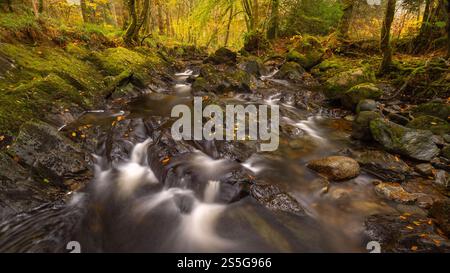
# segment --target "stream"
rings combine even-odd
[[[308,161],[336,154],[355,145],[350,139],[351,122],[333,115],[331,110],[317,108],[312,110],[294,103],[292,93],[300,88],[291,82],[273,79],[274,72],[257,80],[259,87],[257,93],[227,94],[213,98],[215,102],[237,104],[280,105],[280,146],[276,152],[258,152],[257,143],[250,141],[240,142],[218,141],[174,141],[170,135],[172,107],[179,104],[192,105],[193,97],[188,79],[196,76],[193,68],[174,75],[175,81],[171,90],[146,91],[123,107],[87,113],[73,124],[68,124],[62,131],[70,132],[72,128],[88,127],[96,133],[90,145],[95,146],[95,179],[82,191],[71,195],[68,208],[83,211],[71,238],[79,242],[83,252],[367,252],[362,223],[369,215],[394,211],[393,207],[376,196],[372,183],[375,178],[365,173],[348,182],[330,183],[306,167]],[[276,204],[259,200],[254,196],[266,189],[257,185],[273,185],[286,195]],[[24,229],[35,224],[39,216],[22,224]],[[290,212],[272,208],[275,207],[294,207]],[[22,246],[29,251],[33,248]]]

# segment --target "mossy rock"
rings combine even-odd
[[[417,106],[412,112],[413,116],[417,117],[425,115],[434,116],[444,120],[449,120],[450,114],[450,104],[441,102],[428,102],[430,103],[425,103]]]
[[[415,159],[423,161],[429,161],[438,155],[440,151],[439,149],[433,140],[433,135],[431,131],[411,129],[380,118],[370,121],[370,128],[373,138],[386,149],[393,152]]]
[[[228,91],[245,92],[249,92],[251,83],[251,77],[249,73],[240,69],[229,69],[224,71],[218,70],[213,66],[209,64],[206,64],[201,67],[199,77],[195,79],[195,80],[192,86],[195,95],[196,94],[211,92],[221,94]]]
[[[319,64],[322,60],[322,55],[324,54],[318,51],[312,51],[305,53],[300,53],[296,50],[292,50],[287,54],[286,59],[289,62],[295,62],[299,64],[304,68],[308,70]]]
[[[305,70],[302,66],[295,62],[285,62],[287,63],[283,64],[279,71],[275,74],[275,78],[280,79],[295,81],[297,82],[302,80],[302,76],[305,72]]]
[[[359,102],[356,108],[356,113],[358,114],[363,111],[374,111],[376,110],[378,106],[376,101],[371,99],[364,99]]]
[[[352,124],[352,137],[355,139],[367,141],[373,140],[370,128],[370,123],[371,121],[382,117],[382,116],[379,112],[369,111],[363,111],[359,113],[355,119]]]
[[[324,91],[324,95],[329,99],[339,99],[351,88],[359,84],[366,83],[370,83],[375,81],[375,74],[367,68],[359,68],[353,69],[348,71],[342,72],[329,79],[325,82]]]
[[[424,115],[425,116],[420,116],[414,119],[407,124],[407,127],[416,129],[429,130],[435,134],[438,135],[442,135],[449,134],[450,132],[450,124],[446,121],[436,117],[432,116]]]
[[[261,32],[258,31],[256,32],[247,33],[244,38],[244,44],[243,51],[248,52],[246,53],[257,54],[261,52],[261,51],[265,51],[270,48],[270,44],[265,35]]]
[[[363,83],[353,87],[349,90],[345,92],[341,99],[342,105],[348,109],[355,110],[359,102],[366,99],[376,100],[380,98],[383,94],[382,90],[372,83]]]
[[[206,63],[210,63],[218,65],[221,64],[225,64],[232,65],[236,64],[237,60],[237,53],[230,50],[224,47],[218,49],[215,53],[211,54],[204,62]]]

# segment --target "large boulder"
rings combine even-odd
[[[335,181],[342,181],[351,179],[357,177],[360,173],[360,167],[357,161],[353,159],[347,157],[341,156],[332,156],[326,158],[310,161],[307,166],[309,168],[323,175],[329,179]]]
[[[334,76],[326,81],[325,84],[324,95],[329,99],[340,99],[349,89],[358,84],[374,82],[375,81],[375,77],[374,73],[367,69],[362,68],[358,68],[347,71],[342,72]]]
[[[90,176],[90,169],[86,159],[86,155],[79,146],[74,143],[58,132],[58,130],[48,124],[38,121],[31,121],[26,123],[22,126],[19,134],[15,141],[10,148],[9,152],[22,163],[30,167],[37,174],[49,182],[58,184],[62,182],[66,179],[82,179],[86,176]]]
[[[377,150],[371,150],[355,151],[351,150],[348,155],[355,159],[360,165],[362,169],[374,176],[375,176],[384,181],[395,182],[401,182],[405,180],[413,171],[405,162],[398,158],[386,152]]]
[[[268,72],[267,68],[258,60],[257,59],[245,61],[242,63],[240,63],[239,68],[247,72],[248,74],[253,75],[257,77],[260,77],[267,74]]]
[[[291,50],[286,56],[287,61],[291,62],[295,62],[299,64],[303,67],[308,70],[312,68],[320,63],[322,59],[323,53],[319,51],[310,51],[305,53],[301,53],[295,50]]]
[[[449,119],[450,115],[450,104],[441,102],[428,102],[430,103],[425,103],[417,106],[412,112],[413,116],[417,117],[425,115],[434,116],[446,121]]]
[[[275,74],[275,78],[280,79],[289,80],[293,81],[298,82],[302,80],[302,76],[305,72],[305,71],[302,66],[301,67],[298,63],[292,62],[288,62],[284,64],[283,64],[279,71]]]
[[[360,101],[368,99],[375,100],[379,99],[383,94],[382,90],[372,83],[365,83],[354,86],[350,90],[346,91],[341,99],[342,105],[347,108],[351,110],[355,110]]]
[[[233,68],[228,69],[224,71],[216,69],[215,67],[209,64],[206,64],[201,67],[199,77],[197,77],[192,85],[192,88],[195,95],[200,94],[211,92],[221,94],[228,91],[241,92],[248,92],[252,89],[250,88],[251,82],[251,76],[246,72],[242,70]]]
[[[430,131],[410,129],[386,120],[379,118],[370,122],[370,128],[373,138],[383,146],[387,150],[419,160],[424,161],[429,161],[435,157],[441,152],[433,140],[433,135]]]
[[[376,101],[371,99],[364,99],[359,102],[356,108],[356,113],[358,114],[363,111],[376,111],[378,106]]]
[[[382,116],[379,112],[369,111],[363,111],[359,113],[355,119],[352,124],[352,137],[355,139],[369,141],[373,139],[372,136],[370,129],[370,123],[371,121],[382,117]]]
[[[304,68],[308,70],[321,63],[324,54],[324,50],[319,40],[313,36],[305,35],[295,42],[293,46],[286,56],[287,61],[292,62],[296,62]]]
[[[416,118],[415,118],[407,124],[407,127],[416,129],[429,130],[435,134],[438,135],[442,135],[449,134],[450,132],[450,124],[445,120],[443,120],[437,117],[427,115],[423,115]]]
[[[60,189],[51,185],[41,178],[42,179],[30,177],[29,172],[15,161],[7,154],[0,152],[0,222],[10,215],[25,211],[48,202],[52,202],[61,197],[62,194]]]
[[[223,47],[221,48],[220,48],[214,53],[207,58],[205,59],[205,63],[210,63],[218,65],[221,64],[233,65],[236,64],[237,60],[237,53],[230,50],[224,47]]]

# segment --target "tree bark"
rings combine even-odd
[[[139,33],[144,23],[147,19],[148,14],[149,15],[148,11],[150,8],[150,0],[144,0],[143,6],[139,16],[137,19],[136,27],[135,27],[132,38],[133,41],[138,41],[138,39]]]
[[[230,33],[232,20],[234,15],[234,7],[233,2],[230,6],[229,16],[228,20],[226,33],[225,37],[224,46],[226,47],[228,45]]]
[[[86,0],[80,0],[80,6],[83,20],[85,23],[89,23],[90,21],[90,17],[86,3]]]
[[[383,58],[382,62],[380,66],[379,73],[382,74],[390,70],[392,63],[392,48],[390,42],[390,33],[392,24],[394,19],[396,3],[396,0],[388,0],[385,17],[382,27],[381,32],[381,40],[380,47],[383,54]]]
[[[446,6],[447,20],[447,24],[446,28],[447,32],[447,58],[450,58],[450,0],[447,0]]]
[[[124,35],[124,40],[125,44],[130,45],[132,45],[133,41],[133,36],[137,25],[137,21],[136,4],[135,0],[127,0],[127,8],[129,12],[130,18],[130,23]]]
[[[278,36],[279,20],[279,0],[272,0],[271,15],[269,20],[269,24],[267,34],[267,38],[271,40],[274,39],[276,39]]]
[[[338,26],[337,33],[338,38],[343,39],[347,39],[349,35],[349,31],[352,18],[353,11],[355,2],[355,0],[343,0],[343,14],[341,18]]]

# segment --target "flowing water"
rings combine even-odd
[[[173,142],[170,135],[170,112],[173,106],[180,104],[192,105],[191,87],[187,80],[194,72],[190,70],[175,75],[176,80],[172,89],[157,93],[150,92],[129,103],[125,108],[107,112],[91,112],[71,127],[89,124],[99,128],[96,156],[95,178],[83,193],[77,193],[72,201],[85,209],[85,214],[73,238],[81,243],[83,251],[92,252],[331,252],[357,252],[366,251],[362,234],[364,218],[374,213],[392,210],[390,206],[377,198],[371,188],[371,177],[364,174],[352,181],[329,184],[322,178],[305,167],[308,161],[337,153],[354,145],[349,139],[350,125],[348,121],[297,108],[285,98],[284,90],[289,88],[290,83],[275,81],[270,74],[260,80],[273,82],[277,87],[253,94],[244,94],[221,97],[220,102],[229,103],[280,105],[282,135],[279,148],[276,152],[266,153],[257,152],[252,143],[187,142]],[[305,210],[305,215],[270,210],[250,196],[243,194],[242,181],[248,179],[275,185],[295,198]],[[124,116],[123,126],[107,127],[119,116]]]

